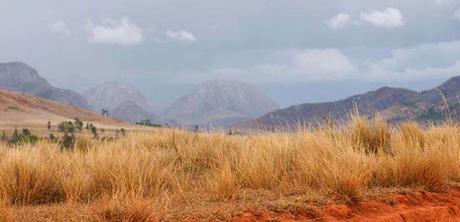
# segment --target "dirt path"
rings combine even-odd
[[[330,205],[324,209],[313,210],[310,212],[302,212],[294,215],[284,212],[271,212],[262,210],[257,212],[246,212],[235,217],[232,221],[239,222],[266,221],[325,221],[329,222],[342,221],[354,221],[391,222],[414,222],[449,221],[460,221],[460,188],[455,188],[449,192],[443,193],[418,192],[410,194],[404,194],[392,195],[384,200],[365,200],[354,206],[335,204]]]

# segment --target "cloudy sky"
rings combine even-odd
[[[54,85],[75,90],[81,92],[100,83],[116,80],[129,82],[139,88],[154,104],[165,105],[189,91],[197,84],[206,80],[218,78],[234,79],[252,83],[262,88],[283,106],[300,103],[338,99],[386,85],[406,87],[417,90],[433,87],[452,76],[460,74],[460,0],[349,0],[345,1],[329,0],[318,1],[308,0],[232,0],[65,0],[0,0],[0,62],[23,61],[35,68]]]

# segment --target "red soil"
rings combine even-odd
[[[401,221],[408,222],[448,221],[460,221],[460,188],[456,188],[446,193],[416,192],[409,194],[404,194],[392,195],[384,200],[364,200],[357,204],[350,206],[338,204],[332,204],[323,209],[316,209],[309,212],[302,212],[294,214],[286,212],[272,212],[265,210],[244,213],[234,217],[233,221],[238,222],[267,221],[324,221],[328,222],[345,221],[397,222]]]

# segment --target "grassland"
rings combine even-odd
[[[236,213],[249,209],[263,208],[272,210],[307,211],[313,206],[320,207],[331,202],[354,204],[369,196],[407,189],[446,192],[460,181],[460,127],[450,124],[420,128],[416,123],[406,123],[396,127],[390,126],[380,119],[369,120],[356,116],[350,124],[335,126],[331,124],[321,129],[303,129],[296,132],[285,133],[281,132],[252,135],[200,134],[171,129],[160,129],[145,133],[132,133],[111,143],[96,141],[80,135],[73,151],[62,151],[57,144],[45,142],[13,148],[5,145],[0,146],[0,221],[20,220],[20,221],[141,221],[200,219],[209,220],[229,220]]]

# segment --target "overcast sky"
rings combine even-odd
[[[70,88],[81,92],[100,83],[116,80],[129,82],[137,87],[155,104],[167,104],[192,89],[194,85],[206,80],[217,78],[235,79],[252,83],[262,88],[283,106],[299,103],[337,99],[385,85],[402,86],[418,90],[431,87],[454,75],[460,75],[460,0],[325,0],[321,1],[303,0],[132,0],[0,0],[0,62],[23,61],[35,68],[54,85],[65,88]]]

